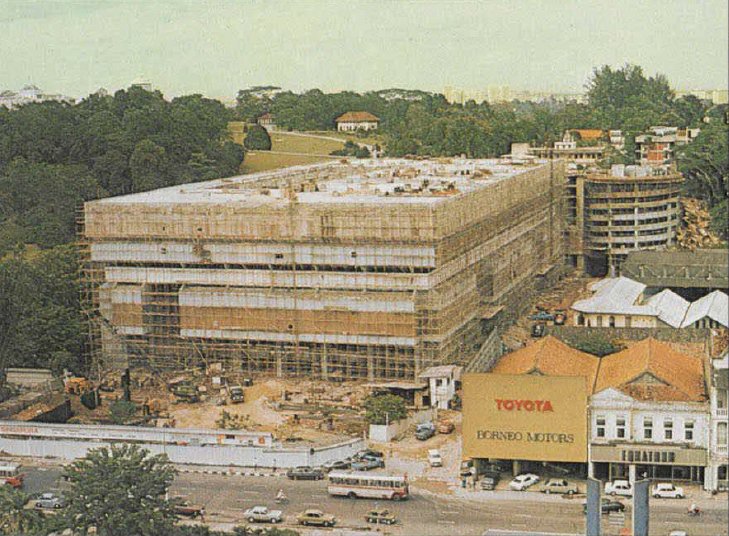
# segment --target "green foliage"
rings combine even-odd
[[[66,493],[67,507],[61,515],[65,525],[84,532],[94,525],[100,534],[111,536],[124,536],[134,534],[153,536],[172,533],[175,517],[170,503],[165,500],[165,495],[174,478],[175,470],[165,455],[150,456],[149,452],[134,445],[113,445],[109,448],[103,447],[89,451],[86,456],[67,467],[65,472],[70,484],[70,490]]]
[[[365,418],[368,424],[375,424],[379,425],[384,424],[405,418],[407,415],[406,405],[404,399],[396,395],[387,394],[387,395],[368,396],[362,405],[366,409]]]
[[[571,346],[583,352],[591,354],[600,357],[618,352],[625,349],[624,345],[616,343],[608,338],[604,335],[597,333],[591,333],[589,334],[576,336],[569,341]]]
[[[689,196],[698,197],[705,200],[710,209],[716,205],[726,201],[729,191],[729,164],[726,126],[717,120],[713,120],[709,123],[704,125],[695,140],[677,150],[676,155],[680,170],[684,175],[686,179],[684,190]]]
[[[728,203],[726,199],[714,205],[709,211],[711,218],[710,226],[711,230],[725,242],[729,241],[729,230],[728,226],[729,218]]]
[[[34,509],[24,508],[30,498],[26,493],[6,485],[0,487],[0,534],[40,534],[43,526],[43,519],[40,513]]]
[[[245,148],[251,150],[271,150],[272,142],[271,144],[271,139],[267,131],[264,127],[257,125],[252,125],[249,129],[244,141]]]
[[[125,424],[134,414],[138,410],[137,405],[129,401],[121,399],[110,402],[109,406],[109,415],[114,424],[121,425]]]
[[[246,429],[249,424],[249,417],[246,415],[240,415],[232,414],[224,410],[223,410],[220,417],[216,421],[217,428],[227,430],[239,430]]]

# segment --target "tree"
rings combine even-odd
[[[122,399],[113,401],[109,405],[109,415],[114,424],[121,425],[125,424],[134,414],[136,412],[137,408],[136,404]]]
[[[40,534],[43,523],[40,513],[34,509],[24,508],[29,499],[28,495],[21,491],[6,485],[0,488],[0,533],[5,534]]]
[[[710,209],[726,200],[729,193],[729,165],[726,127],[717,120],[712,120],[711,122],[703,126],[697,138],[692,142],[678,149],[676,155],[680,170],[686,178],[684,189],[687,194],[705,199]]]
[[[363,406],[366,410],[365,419],[369,424],[384,424],[405,418],[407,415],[406,405],[404,399],[398,396],[388,394],[386,395],[368,396],[364,401]]]
[[[144,139],[137,144],[130,158],[130,164],[133,189],[137,192],[151,190],[163,187],[168,185],[167,170],[167,157],[164,149],[149,139]]]
[[[252,125],[249,130],[244,140],[244,145],[246,149],[253,150],[271,150],[272,145],[270,137],[266,129],[259,125]]]
[[[600,357],[621,351],[626,347],[612,341],[602,334],[596,333],[578,336],[569,342],[571,346],[581,351]]]
[[[150,456],[148,451],[135,445],[123,444],[91,449],[85,457],[66,467],[65,474],[70,484],[70,489],[66,494],[68,506],[63,514],[65,524],[75,530],[86,531],[93,526],[99,534],[107,536],[126,536],[131,535],[154,536],[171,533],[175,517],[171,503],[164,498],[174,478],[176,471],[165,454]]]

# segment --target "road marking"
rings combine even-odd
[[[438,523],[443,524],[451,524],[453,525],[457,523],[455,521],[443,520],[438,520]]]
[[[257,495],[262,495],[263,493],[264,492],[253,490],[242,490],[241,493]]]
[[[460,511],[450,510],[446,511],[441,511],[441,514],[460,514]]]
[[[530,514],[511,514],[512,517],[527,518],[531,518],[534,516]]]

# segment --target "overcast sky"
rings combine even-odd
[[[140,1],[74,0],[0,0],[0,89],[18,89],[29,81],[48,91],[82,97],[102,86],[113,92],[128,85],[141,74],[167,96],[195,93],[232,99],[240,88],[271,83],[295,91],[317,87],[325,91],[352,90],[361,91],[398,87],[442,92],[445,85],[478,90],[494,84],[511,86],[513,90],[580,91],[596,65],[640,64],[648,74],[664,73],[675,88],[727,88],[727,0],[481,0],[477,1],[341,0]]]

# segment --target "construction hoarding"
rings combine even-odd
[[[586,379],[581,377],[566,377],[481,373],[463,374],[463,452],[465,457],[583,463],[587,462],[587,390]]]

